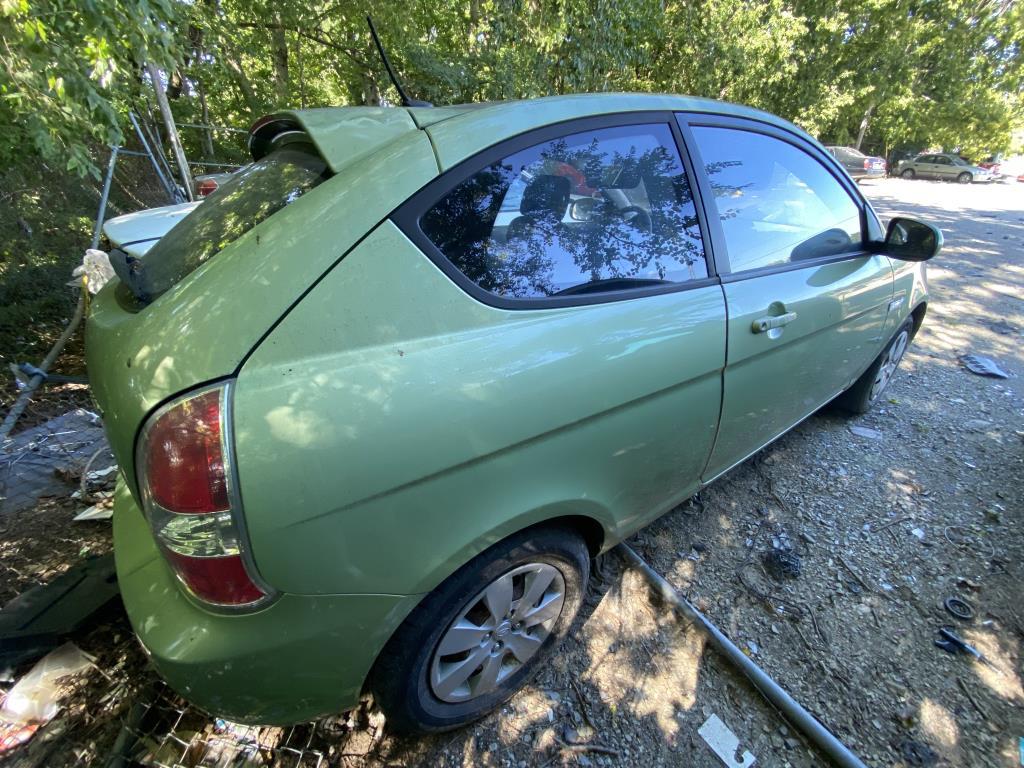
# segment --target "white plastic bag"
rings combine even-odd
[[[74,269],[72,273],[73,277],[78,278],[85,274],[87,290],[92,294],[96,294],[115,274],[106,252],[94,249],[86,249],[82,264]]]
[[[79,674],[93,665],[93,660],[73,643],[68,642],[46,655],[9,690],[0,707],[0,723],[44,723],[52,719],[59,710],[59,702],[62,692],[62,683],[66,678]]]

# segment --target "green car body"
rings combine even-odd
[[[294,723],[355,705],[381,649],[423,598],[477,554],[517,532],[554,519],[578,530],[595,554],[613,546],[779,436],[857,381],[909,317],[919,327],[928,297],[923,264],[894,260],[877,251],[807,261],[745,279],[731,279],[715,220],[702,218],[718,273],[685,288],[552,306],[505,307],[470,294],[408,235],[400,213],[412,198],[482,151],[535,130],[596,119],[621,123],[682,120],[684,127],[719,120],[788,137],[829,167],[860,207],[869,238],[880,241],[883,232],[872,209],[819,144],[791,124],[763,112],[717,102],[670,96],[600,95],[451,108],[344,108],[285,113],[277,121],[307,134],[331,169],[330,178],[240,236],[142,309],[125,307],[115,280],[94,298],[86,333],[90,380],[123,475],[116,494],[114,529],[118,574],[128,616],[157,669],[180,692],[210,711],[241,721]],[[232,457],[242,509],[247,561],[274,595],[253,612],[216,610],[187,594],[162,556],[141,509],[135,453],[146,418],[184,392],[229,380]],[[776,306],[798,318],[780,332],[750,332]]]

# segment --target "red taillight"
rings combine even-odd
[[[863,166],[865,170],[870,169],[871,165],[871,161],[869,157],[864,160]]]
[[[224,605],[243,605],[261,600],[265,595],[249,578],[243,561],[240,555],[217,557],[190,557],[167,550],[165,555],[176,572],[189,586],[193,592],[201,597],[212,596],[217,599],[209,601]]]
[[[221,606],[250,606],[263,600],[269,594],[253,580],[242,555],[240,531],[235,517],[241,513],[231,489],[233,482],[225,424],[230,385],[224,384],[179,399],[160,409],[144,427],[138,450],[137,472],[146,516],[163,554],[178,577],[196,597],[208,603]]]
[[[147,473],[145,478],[154,502],[168,510],[180,513],[204,513],[229,510],[220,421],[220,390],[210,390],[182,402],[164,413],[149,427],[144,447]]]
[[[219,186],[218,182],[212,179],[204,179],[198,183],[196,190],[197,195],[201,197],[207,196],[216,190]]]

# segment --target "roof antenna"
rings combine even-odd
[[[376,30],[371,15],[366,17],[371,35],[390,79],[400,96],[402,106],[407,107],[433,107],[431,103],[424,101],[412,99],[407,95],[393,70]]]

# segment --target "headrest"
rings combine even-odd
[[[570,200],[571,181],[566,177],[551,175],[537,175],[527,186],[521,199],[520,210],[521,214],[534,214],[543,213],[552,214],[560,220],[565,216]]]

